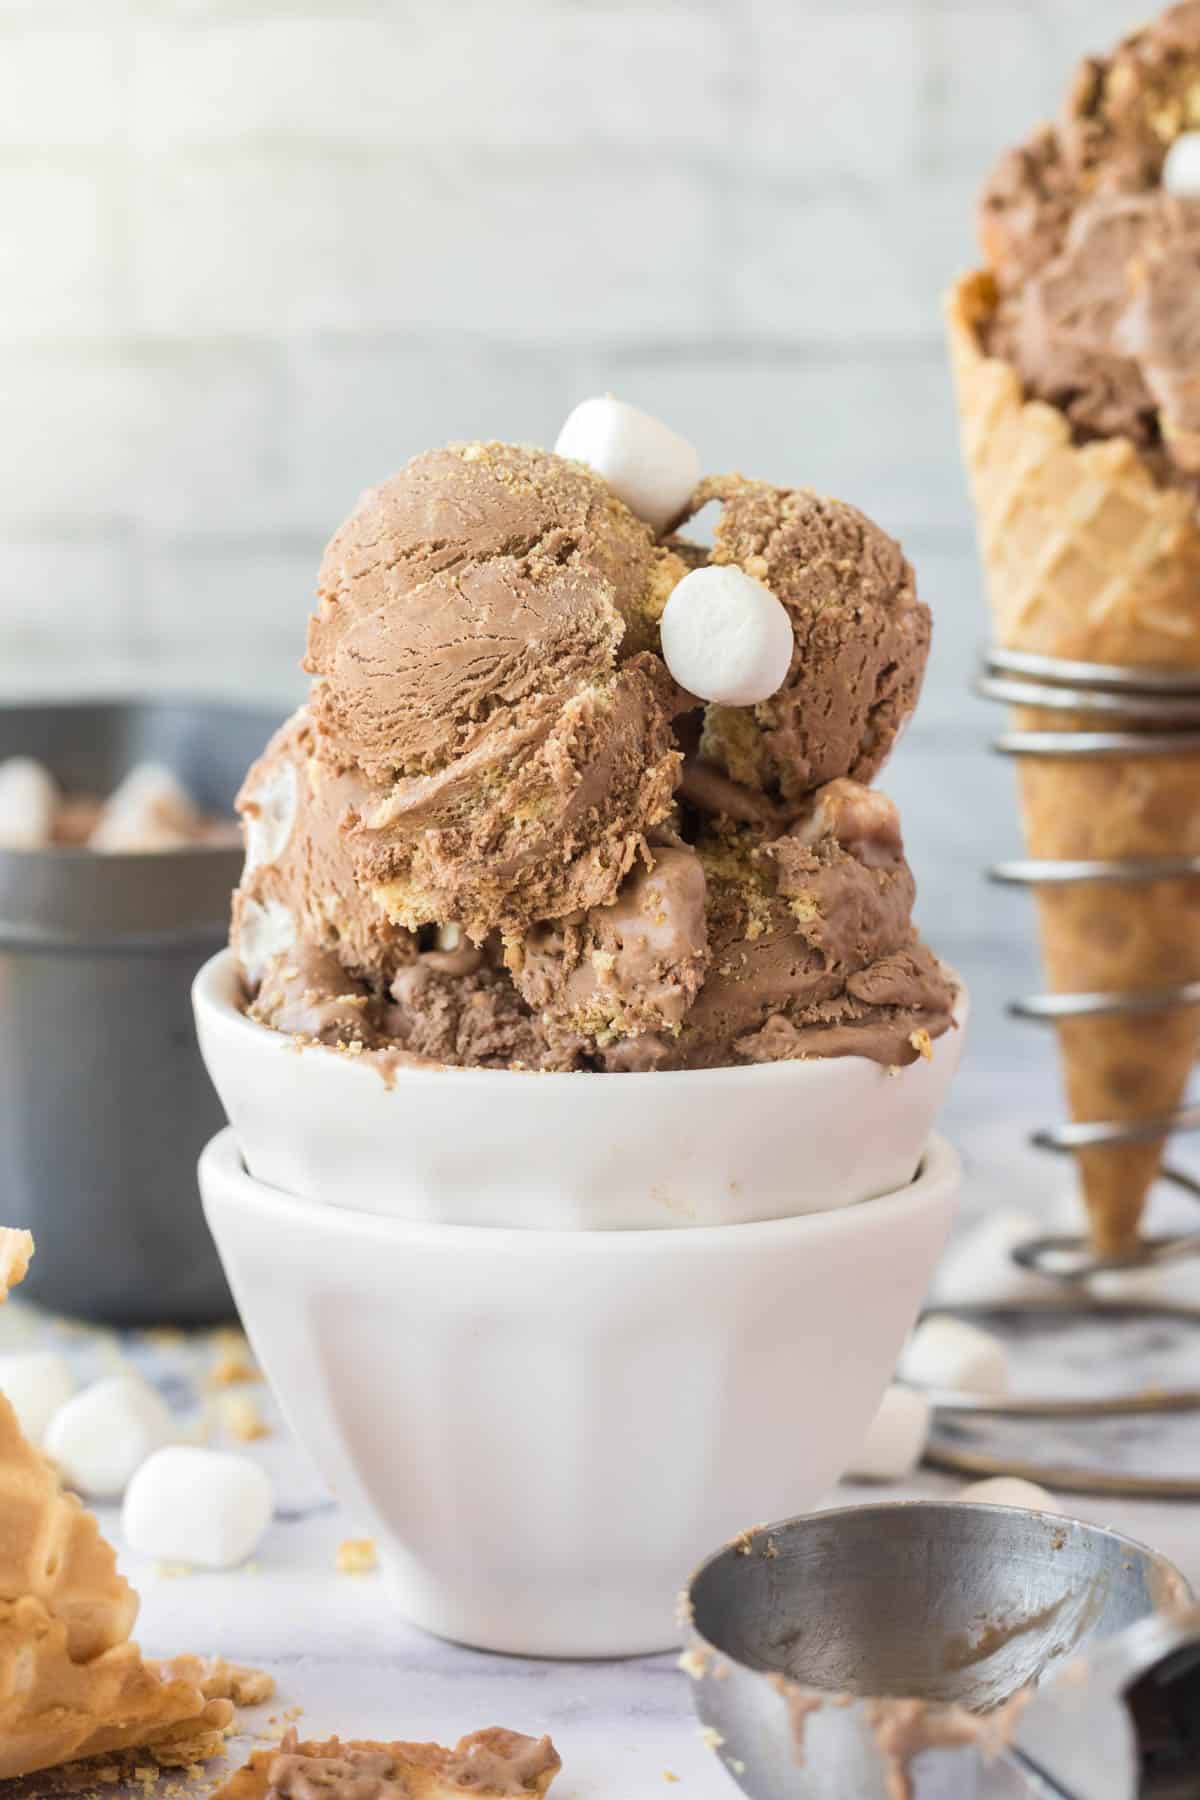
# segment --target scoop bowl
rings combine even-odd
[[[894,1071],[858,1056],[704,1070],[599,1076],[413,1066],[387,1070],[369,1056],[350,1058],[322,1046],[304,1046],[248,1019],[240,1009],[237,968],[228,951],[210,960],[195,979],[193,1001],[200,1046],[251,1175],[299,1198],[410,1222],[552,1230],[638,1230],[738,1224],[834,1210],[901,1189],[913,1179],[960,1057],[968,1002],[960,983],[955,1028],[933,1042],[931,1058]]]

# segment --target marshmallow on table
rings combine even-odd
[[[884,1481],[900,1479],[912,1473],[923,1455],[928,1438],[932,1407],[926,1395],[913,1388],[894,1383],[888,1388],[864,1441],[847,1471],[849,1478]]]
[[[69,1364],[64,1356],[51,1349],[8,1354],[0,1357],[0,1389],[12,1407],[23,1435],[33,1444],[41,1445],[51,1420],[76,1391],[76,1384]]]
[[[1013,1260],[1013,1249],[1037,1236],[1040,1227],[1032,1217],[1021,1212],[1004,1210],[989,1213],[982,1221],[952,1241],[936,1271],[932,1293],[935,1302],[946,1306],[989,1307],[1019,1306],[1047,1299],[1062,1303],[1062,1285],[1054,1279],[1025,1268]]]
[[[610,396],[585,399],[570,413],[554,446],[557,455],[585,464],[602,477],[629,509],[661,533],[679,517],[702,474],[698,454],[690,443],[655,418]]]
[[[0,763],[0,849],[42,849],[52,842],[54,822],[60,798],[57,786],[47,770],[31,758],[15,757]]]
[[[1187,131],[1177,137],[1168,149],[1162,172],[1162,186],[1171,194],[1182,197],[1200,197],[1200,131]]]
[[[1036,1511],[1059,1511],[1059,1503],[1049,1491],[1039,1485],[1019,1477],[999,1476],[984,1479],[969,1485],[958,1494],[957,1499],[962,1502],[1010,1506]]]
[[[175,848],[192,841],[199,822],[193,803],[174,774],[163,765],[148,762],[136,765],[111,794],[89,839],[89,847],[97,851],[134,853]]]
[[[120,1496],[138,1468],[175,1433],[171,1413],[157,1392],[137,1376],[121,1375],[103,1379],[73,1396],[54,1415],[45,1434],[44,1449],[69,1486],[92,1498],[109,1499]]]
[[[732,565],[713,565],[691,571],[671,590],[660,624],[663,658],[676,682],[697,698],[731,706],[747,706],[766,699],[778,690],[787,676],[794,648],[794,633],[790,617],[782,603],[764,584]]]
[[[928,1315],[916,1328],[900,1359],[899,1371],[904,1380],[923,1388],[958,1390],[971,1393],[999,1395],[1008,1392],[1009,1381],[1007,1349],[999,1339],[969,1323],[950,1315]]]
[[[228,1568],[243,1562],[257,1547],[273,1514],[273,1487],[267,1475],[255,1461],[237,1454],[187,1446],[174,1446],[157,1451],[138,1471],[127,1489],[123,1511],[123,1532],[131,1549],[157,1559],[209,1568]]]

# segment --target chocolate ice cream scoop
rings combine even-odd
[[[916,703],[929,650],[931,621],[928,608],[917,599],[913,573],[898,544],[854,507],[804,489],[782,488],[734,475],[706,480],[693,498],[693,512],[714,500],[721,502],[712,562],[736,565],[766,585],[790,614],[796,639],[791,666],[781,689],[753,708],[708,707],[701,745],[702,756],[734,779],[795,804],[820,785],[843,775],[867,783],[879,771]]]
[[[612,900],[651,828],[669,811],[679,765],[669,724],[680,698],[657,656],[637,647],[654,639],[656,617],[684,567],[597,477],[578,465],[533,449],[478,443],[428,453],[369,495],[329,545],[322,568],[319,611],[310,624],[308,666],[316,675],[310,705],[326,758],[350,766],[373,790],[346,831],[359,885],[401,927],[453,919],[476,938]]]
[[[614,902],[579,915],[535,926],[510,955],[514,983],[534,1010],[557,1021],[596,1048],[650,1030],[678,1031],[704,980],[707,961],[704,869],[693,847],[678,841],[650,846],[646,862],[629,872]]]
[[[658,537],[591,468],[537,450],[488,442],[428,452],[364,498],[327,548],[309,640],[310,700],[266,748],[239,795],[248,849],[231,931],[255,1020],[297,1037],[391,1059],[537,1071],[707,1066],[777,1056],[864,1054],[902,1063],[950,1021],[950,992],[911,930],[912,888],[893,807],[861,786],[881,765],[917,698],[931,627],[900,546],[848,504],[731,475],[700,483],[689,505],[722,504],[714,549]],[[714,604],[685,618],[684,644],[725,701],[775,690],[752,705],[706,705],[668,672],[659,628],[669,597],[686,576]],[[650,485],[659,427],[628,408],[619,466]],[[743,631],[770,617],[770,680]]]
[[[726,820],[705,831],[695,846],[706,880],[709,970],[678,1034],[657,1033],[607,1050],[604,1064],[612,1069],[705,1067],[815,1055],[859,1054],[896,1066],[911,1062],[950,1024],[953,990],[910,923],[915,884],[904,857],[897,814],[890,800],[851,781],[840,780],[819,791],[810,810],[779,836]]]
[[[1200,469],[1200,397],[1193,374],[1200,322],[1195,275],[1200,259],[1200,199],[1174,195],[1162,183],[1171,147],[1200,123],[1200,0],[1188,0],[1124,40],[1110,56],[1086,59],[1075,74],[1061,118],[1003,157],[985,187],[980,205],[980,236],[999,302],[984,335],[989,353],[1015,366],[1028,393],[1062,409],[1079,439],[1125,436],[1144,454],[1158,479],[1190,486]]]
[[[231,942],[245,969],[256,958],[244,942],[248,927],[252,941],[259,935],[263,917],[274,919],[276,935],[269,953],[294,958],[294,949],[302,945],[333,956],[350,977],[374,977],[382,985],[415,951],[413,934],[391,922],[382,906],[359,883],[348,835],[350,825],[376,801],[376,790],[353,768],[324,755],[319,734],[307,709],[301,709],[281,727],[247,775],[236,802],[246,825],[247,859],[234,899]]]
[[[368,491],[327,547],[320,572],[318,610],[310,623],[306,666],[316,676],[310,706],[331,749],[372,777],[435,777],[488,745],[497,732],[553,717],[565,702],[611,675],[619,657],[649,643],[654,621],[683,567],[597,476],[574,462],[520,446],[472,443],[421,454],[389,481]]]

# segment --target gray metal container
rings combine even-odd
[[[230,894],[243,859],[239,847],[198,846],[159,854],[99,855],[86,850],[0,851],[0,1200],[3,1222],[32,1229],[38,1249],[23,1291],[47,1306],[89,1319],[122,1325],[201,1324],[232,1316],[233,1305],[201,1211],[195,1175],[199,1151],[224,1120],[195,1045],[189,995],[193,975],[226,937]],[[29,755],[46,764],[65,791],[105,793],[142,759],[168,764],[204,811],[228,815],[243,773],[278,722],[276,713],[182,700],[0,705],[0,756]]]

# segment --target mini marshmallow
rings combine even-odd
[[[45,847],[52,842],[54,821],[60,798],[58,788],[47,770],[31,758],[15,757],[0,763],[0,849],[32,850]]]
[[[1049,1491],[1037,1484],[1018,1477],[999,1476],[980,1480],[964,1488],[956,1498],[963,1502],[1016,1507],[1034,1511],[1060,1511],[1059,1503]]]
[[[731,706],[751,706],[775,693],[786,678],[795,646],[791,620],[784,606],[766,586],[734,566],[710,566],[690,571],[671,591],[660,624],[663,657],[675,681],[697,698]]]
[[[69,1364],[64,1356],[53,1350],[37,1350],[0,1356],[0,1390],[12,1406],[23,1434],[32,1443],[41,1445],[51,1420],[76,1391],[76,1383]]]
[[[298,807],[298,780],[296,768],[290,761],[282,761],[274,767],[256,789],[247,798],[245,805],[246,829],[246,857],[244,875],[260,867],[275,864],[286,848],[296,819]]]
[[[604,479],[622,501],[659,534],[679,518],[701,475],[699,455],[691,444],[657,419],[610,396],[585,399],[570,413],[555,444],[556,455],[583,463]]]
[[[1061,1303],[1063,1286],[1054,1279],[1026,1269],[1012,1259],[1015,1247],[1036,1238],[1041,1228],[1033,1217],[1013,1209],[991,1212],[981,1222],[952,1241],[936,1273],[933,1288],[934,1301],[945,1306],[990,1307],[1021,1306],[1049,1299]]]
[[[175,848],[192,841],[199,823],[192,802],[173,773],[163,765],[147,762],[135,766],[111,794],[89,839],[89,848],[106,853],[137,853]]]
[[[1176,137],[1167,152],[1162,173],[1162,185],[1167,192],[1180,197],[1200,197],[1200,131],[1187,131]]]
[[[926,1395],[904,1384],[892,1384],[887,1390],[868,1432],[847,1473],[851,1479],[885,1481],[898,1480],[912,1473],[923,1455],[928,1438],[932,1407]]]
[[[74,1396],[56,1412],[45,1434],[44,1449],[69,1486],[95,1499],[119,1498],[137,1469],[174,1434],[171,1413],[157,1392],[137,1376],[119,1375],[103,1379]]]
[[[272,1484],[260,1465],[243,1455],[181,1445],[159,1450],[144,1463],[128,1486],[123,1509],[123,1531],[132,1550],[156,1559],[208,1568],[230,1568],[244,1561],[256,1548],[271,1521],[274,1505]]]
[[[968,1322],[948,1315],[929,1315],[919,1323],[902,1354],[899,1371],[903,1379],[920,1387],[997,1395],[1007,1393],[1009,1385],[1008,1352],[1002,1341]]]
[[[254,985],[261,981],[272,960],[293,947],[297,937],[295,922],[288,908],[276,900],[268,900],[264,905],[250,898],[242,898],[234,933],[235,951],[247,977]]]

